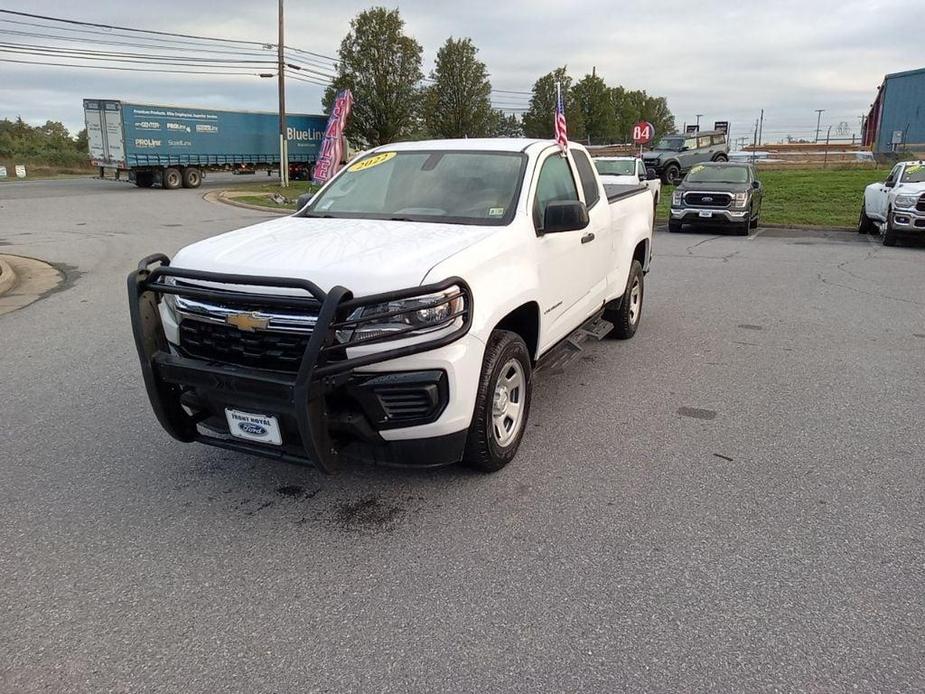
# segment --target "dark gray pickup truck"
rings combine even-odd
[[[757,226],[763,197],[763,189],[752,164],[717,162],[697,165],[693,167],[673,194],[669,222],[669,232],[679,232],[684,224],[709,225],[731,225],[739,235],[748,235],[750,228]]]

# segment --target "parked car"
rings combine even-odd
[[[554,142],[522,139],[468,139],[402,143],[376,148],[345,167],[297,213],[207,239],[181,249],[172,260],[160,253],[143,259],[128,279],[132,327],[149,399],[162,426],[176,439],[337,470],[348,457],[388,464],[434,466],[462,461],[482,471],[497,471],[513,458],[526,430],[536,368],[559,363],[574,352],[577,339],[632,338],[640,324],[654,213],[651,198],[640,185],[604,187],[585,148],[571,143],[565,156]]]
[[[642,158],[646,167],[654,169],[666,184],[677,185],[685,174],[694,166],[708,162],[727,162],[729,151],[726,132],[718,131],[705,131],[691,134],[673,134],[662,138],[651,151],[643,152]]]
[[[642,184],[652,193],[655,205],[660,201],[661,183],[655,170],[646,168],[641,158],[635,157],[595,157],[593,161],[604,185],[617,184]]]
[[[738,234],[747,235],[750,229],[758,224],[763,196],[763,188],[752,165],[739,163],[719,162],[695,165],[673,193],[668,231],[675,232],[681,231],[683,224],[704,225],[728,224],[732,226]]]
[[[909,161],[896,164],[885,181],[872,184],[866,187],[858,225],[859,233],[882,233],[882,241],[885,246],[893,246],[900,236],[925,235],[925,161]]]

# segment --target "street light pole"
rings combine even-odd
[[[825,109],[817,109],[817,126],[815,140],[818,144],[820,134],[821,122],[821,116],[825,111]]]
[[[696,114],[696,126],[699,133],[700,120],[703,115],[704,114]]]
[[[288,187],[289,183],[288,158],[288,145],[285,103],[285,84],[284,77],[285,73],[284,38],[284,0],[279,0],[278,7],[278,82],[279,104],[279,138],[280,166],[279,177],[281,186]]]

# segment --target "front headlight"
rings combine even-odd
[[[162,297],[163,302],[167,309],[169,314],[174,321],[175,322],[179,323],[176,304],[176,295],[172,294],[163,294]],[[163,279],[164,284],[171,286],[177,286],[176,278],[169,276]]]
[[[338,340],[342,343],[354,343],[368,340],[377,342],[390,336],[394,339],[402,339],[424,334],[453,326],[462,319],[462,315],[466,307],[464,299],[458,287],[452,287],[442,292],[358,308],[349,316],[342,329],[337,331]]]
[[[672,195],[672,205],[676,206],[680,206],[682,204],[683,194],[680,190],[675,190]]]
[[[733,197],[733,206],[738,208],[747,206],[748,200],[748,192],[742,192],[738,193],[735,193]]]
[[[910,195],[897,195],[894,201],[894,207],[905,209],[914,207],[918,200],[918,196]]]

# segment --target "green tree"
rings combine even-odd
[[[398,10],[388,10],[382,7],[374,7],[358,14],[351,22],[351,29],[340,44],[337,75],[324,94],[323,105],[329,112],[339,89],[350,88],[354,98],[352,111],[345,132],[347,137],[361,146],[370,147],[393,142],[406,136],[416,128],[419,96],[418,86],[423,76],[421,65],[422,48],[419,43],[404,33],[404,24]]]
[[[453,138],[486,136],[490,134],[494,116],[490,98],[491,87],[486,66],[477,57],[478,50],[469,38],[455,39],[450,36],[438,52],[434,69],[431,73],[432,85],[426,88],[424,97],[423,120],[430,134],[437,137]]]
[[[74,147],[77,151],[85,154],[89,151],[88,136],[87,129],[83,127],[77,134],[74,141]]]
[[[629,91],[621,87],[611,88],[611,97],[616,115],[618,137],[627,142],[631,141],[633,125],[642,119],[650,122],[655,126],[656,138],[675,131],[674,118],[664,97],[651,97],[644,91]]]
[[[492,113],[491,122],[488,135],[492,137],[522,137],[524,133],[522,124],[519,118],[514,114],[507,115],[501,110],[495,109]]]
[[[587,75],[574,85],[571,90],[572,99],[577,109],[581,113],[587,139],[593,144],[604,144],[613,142],[619,138],[616,115],[610,90],[602,78],[593,73]]]
[[[557,83],[561,85],[568,129],[569,140],[582,140],[586,135],[582,112],[576,108],[570,92],[573,79],[567,75],[567,69],[564,65],[541,77],[534,83],[528,111],[523,115],[523,129],[525,136],[533,138],[550,139],[554,137],[554,119],[557,96]]]

